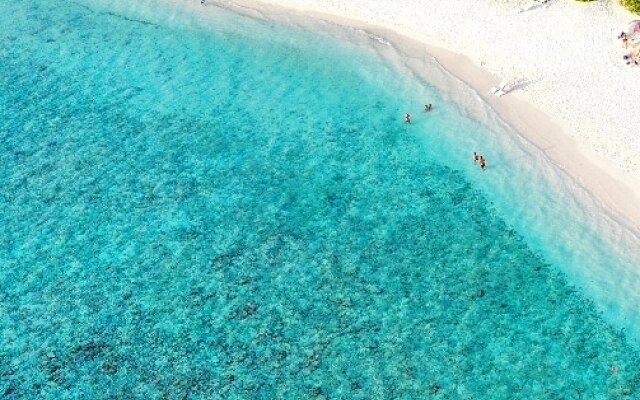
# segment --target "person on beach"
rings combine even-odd
[[[625,31],[621,32],[618,38],[622,40],[625,49],[628,45],[628,36]]]
[[[640,56],[640,46],[634,48],[631,52],[623,56],[623,58],[626,62],[627,65],[631,64],[632,62],[636,65],[638,65],[639,60]]]
[[[431,111],[432,107],[432,104],[430,103],[431,104],[426,104],[425,107],[425,112],[427,112]]]
[[[205,6],[205,4],[206,0],[201,0],[200,2],[201,6]]]
[[[407,123],[411,123],[411,116],[408,112],[406,115],[405,113],[405,122]]]

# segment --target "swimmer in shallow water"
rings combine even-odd
[[[411,118],[412,118],[410,114],[408,113],[406,113],[404,119],[405,117],[405,122],[407,123],[411,123]]]
[[[425,107],[424,111],[427,112],[431,111],[432,108],[432,104],[431,103],[429,104],[425,104],[425,106],[423,107]]]
[[[485,169],[487,167],[487,163],[486,159],[482,156],[480,156],[479,163],[480,167],[483,169]]]

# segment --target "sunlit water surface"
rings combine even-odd
[[[440,92],[384,61],[366,35],[350,32],[351,44],[293,27],[243,17],[211,6],[202,9],[118,3],[1,0],[0,9],[0,225],[0,397],[8,399],[160,399],[425,399],[616,399],[640,397],[640,358],[615,320],[602,314],[621,304],[601,302],[590,286],[582,256],[604,269],[624,265],[625,256],[608,259],[608,243],[585,227],[578,242],[557,235],[554,226],[581,227],[581,203],[569,196],[543,210],[520,210],[541,187],[556,190],[527,173],[544,175],[553,166],[523,163],[519,153],[543,160],[519,138],[499,139],[504,132],[478,122]],[[494,151],[489,170],[482,171],[470,161],[470,152],[483,144]],[[437,106],[429,115],[419,112],[426,98]],[[508,194],[515,181],[532,187]],[[414,112],[414,124],[403,124],[402,114]]]

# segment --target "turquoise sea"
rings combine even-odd
[[[256,13],[246,17],[211,4],[203,8],[194,1],[52,1],[0,0],[0,291],[0,399],[640,399],[640,365],[636,283],[637,239],[622,221],[603,211],[586,193],[461,86],[433,63],[433,76],[450,83],[451,93],[417,77],[401,60],[384,56],[394,50],[370,33],[297,19],[275,22]],[[488,155],[490,168],[483,172],[470,159],[474,149]],[[412,125],[402,122],[405,111],[415,116]],[[432,113],[421,112],[424,102],[435,104]],[[469,104],[454,100],[453,90]]]

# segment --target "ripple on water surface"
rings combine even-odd
[[[0,276],[0,392],[3,398],[251,398],[460,399],[636,398],[639,392],[638,356],[621,335],[606,325],[592,304],[566,283],[564,276],[533,252],[519,234],[508,226],[461,172],[434,161],[422,141],[397,118],[410,97],[407,81],[396,82],[391,68],[358,49],[331,43],[320,37],[222,12],[215,30],[199,29],[189,15],[178,12],[172,23],[131,12],[125,17],[68,2],[0,2],[1,37],[0,120],[1,193]],[[468,123],[460,115],[450,126]]]

